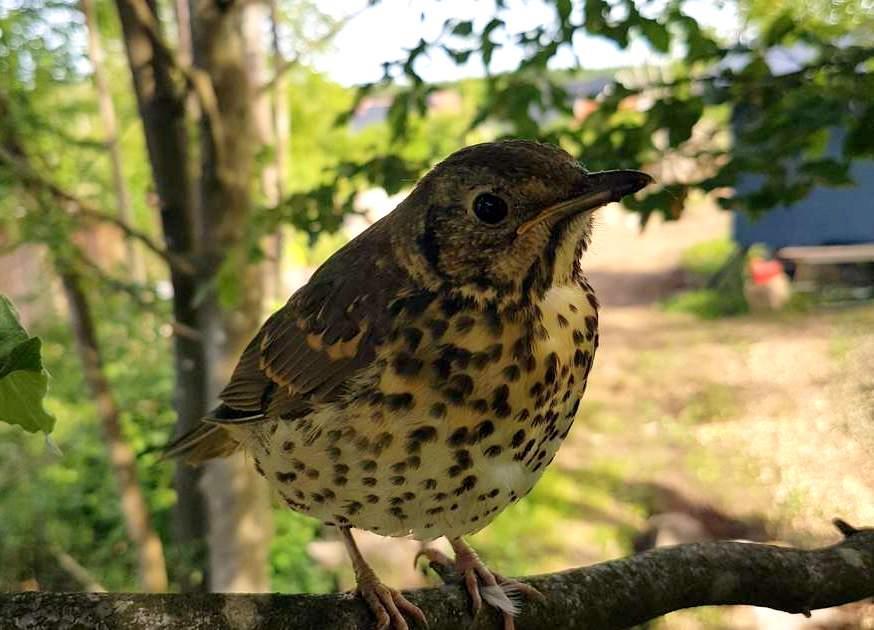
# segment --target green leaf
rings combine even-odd
[[[4,295],[0,294],[0,357],[4,357],[10,353],[12,349],[28,338],[26,331],[20,324],[17,312],[11,301]]]
[[[483,63],[487,69],[490,64],[494,51],[499,45],[494,42],[490,39],[491,33],[498,28],[503,26],[504,22],[494,17],[486,26],[483,30],[480,37],[480,44],[481,56]]]
[[[464,36],[468,36],[471,34],[473,25],[471,21],[460,21],[454,25],[451,31],[452,35]]]
[[[844,144],[844,153],[850,157],[874,157],[874,125],[874,104],[869,104],[847,135]]]
[[[0,354],[0,379],[13,371],[21,370],[38,371],[42,370],[41,355],[40,356],[41,344],[40,338],[35,337],[27,338],[16,346],[8,353],[4,356]]]
[[[656,51],[664,53],[668,53],[670,46],[670,36],[667,27],[655,20],[649,19],[641,19],[640,26],[642,33]]]
[[[690,138],[694,127],[702,116],[703,112],[703,105],[700,99],[695,98],[684,101],[674,101],[669,113],[666,117],[669,131],[669,142],[672,147],[676,147]]]
[[[556,0],[556,9],[559,19],[562,24],[566,24],[570,16],[572,9],[572,5],[571,0]]]
[[[470,56],[473,51],[469,49],[465,50],[459,50],[451,48],[443,44],[442,48],[453,60],[457,64],[462,64],[466,63]]]
[[[770,47],[774,46],[781,42],[788,34],[795,30],[796,23],[792,16],[790,11],[785,11],[774,20],[768,28],[764,36],[764,42],[765,46]]]
[[[48,384],[48,374],[44,371],[38,371],[18,370],[7,375],[0,379],[0,421],[20,426],[25,430],[32,433],[39,431],[48,433],[54,428],[55,418],[44,410],[42,401],[47,392]]]
[[[822,158],[822,159],[807,161],[800,166],[800,172],[811,176],[820,184],[828,186],[838,186],[851,185],[853,181],[850,176],[848,163],[842,162],[829,158]]]
[[[43,402],[48,386],[48,374],[43,367],[41,359],[41,340],[36,337],[30,337],[20,323],[15,309],[10,300],[0,294],[0,421],[19,426],[30,432],[42,431],[48,433],[54,428],[55,418],[44,410]]]

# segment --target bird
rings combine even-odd
[[[446,536],[455,555],[454,560],[427,546],[420,552],[431,561],[452,566],[463,579],[475,613],[486,603],[500,609],[506,628],[513,628],[517,594],[539,596],[535,589],[491,571],[463,539],[487,526],[500,512],[528,494],[553,459],[575,420],[598,344],[598,301],[580,262],[591,241],[593,210],[641,190],[653,181],[648,174],[630,169],[591,172],[559,146],[528,140],[508,140],[467,146],[453,153],[424,175],[396,208],[337,251],[264,324],[244,350],[217,407],[191,431],[172,442],[166,450],[195,464],[242,449],[288,507],[338,528],[353,565],[358,592],[372,612],[380,629],[408,630],[408,618],[426,624],[425,614],[398,591],[383,584],[360,552],[350,531],[353,527],[392,537],[409,536],[425,542]]]

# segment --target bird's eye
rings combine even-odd
[[[502,198],[490,193],[481,193],[475,198],[473,206],[474,213],[480,221],[492,225],[498,224],[505,219],[508,213],[507,203]]]

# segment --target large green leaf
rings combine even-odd
[[[0,294],[0,358],[7,356],[12,350],[17,345],[29,337],[26,332],[19,322],[17,312],[14,306],[6,296]]]
[[[0,294],[0,421],[19,426],[29,432],[43,431],[48,434],[54,428],[55,418],[44,409],[43,403],[48,387],[48,374],[43,367],[41,359],[41,340],[36,337],[30,337],[21,325],[16,311],[10,300]]]

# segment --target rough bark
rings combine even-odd
[[[553,574],[523,579],[546,595],[545,603],[526,603],[516,623],[520,629],[612,630],[628,628],[679,609],[708,605],[746,604],[799,613],[844,604],[874,596],[874,530],[844,529],[846,539],[834,546],[810,551],[741,542],[698,543],[657,549],[619,560]],[[123,628],[133,630],[181,629],[344,630],[372,628],[373,620],[362,602],[352,595],[162,595],[21,593],[0,596],[0,619],[17,619],[16,628]],[[470,613],[468,599],[459,585],[413,591],[406,595],[428,615],[430,630],[499,629],[499,618],[487,609],[474,619]]]
[[[206,269],[217,271],[244,238],[250,216],[254,153],[252,109],[253,91],[246,65],[244,26],[244,16],[249,7],[244,3],[219,3],[212,0],[193,0],[191,13],[194,64],[210,78],[215,94],[221,133],[215,133],[216,118],[202,117],[200,199],[204,219],[200,239]],[[208,534],[211,574],[210,589],[216,591],[261,592],[269,590],[268,555],[272,524],[268,489],[252,468],[238,455],[227,460],[210,462],[204,468],[202,484],[207,493],[210,526]],[[207,389],[210,399],[216,400],[220,391],[229,379],[236,361],[261,321],[262,283],[260,270],[255,266],[244,264],[238,278],[238,299],[232,309],[221,308],[215,290],[205,297],[200,315],[209,369]]]
[[[135,3],[144,2],[154,15],[155,6],[152,0],[116,0],[140,115],[142,120],[166,245],[170,252],[190,260],[194,253],[196,219],[186,122],[185,95],[178,88],[172,77],[173,61],[155,41],[149,29],[138,17]],[[196,302],[200,279],[197,274],[171,268],[170,274],[173,287],[173,312],[177,330],[190,330],[192,334],[174,334],[174,363],[176,376],[174,404],[177,415],[177,430],[180,434],[189,429],[206,413],[208,404],[206,384],[208,373]],[[175,512],[176,542],[186,547],[195,565],[206,567],[204,542],[208,526],[205,503],[199,484],[201,470],[185,466],[178,466],[174,484],[178,497]],[[195,588],[204,583],[181,576],[184,589]]]
[[[125,225],[133,225],[130,197],[123,172],[121,151],[119,145],[117,119],[115,109],[104,70],[104,61],[105,57],[96,18],[93,0],[80,0],[80,7],[85,19],[88,41],[88,53],[92,66],[94,83],[97,92],[99,111],[110,161],[113,189],[119,218]],[[141,284],[145,278],[145,270],[142,257],[135,242],[126,238],[125,243],[127,263],[133,279]]]
[[[167,590],[167,576],[162,543],[151,524],[148,506],[139,484],[135,453],[124,437],[120,421],[120,412],[104,372],[102,359],[90,305],[75,270],[58,267],[69,308],[78,352],[83,368],[85,379],[96,406],[113,475],[116,481],[121,502],[121,509],[127,533],[136,550],[138,561],[140,587],[147,592],[162,592]]]

